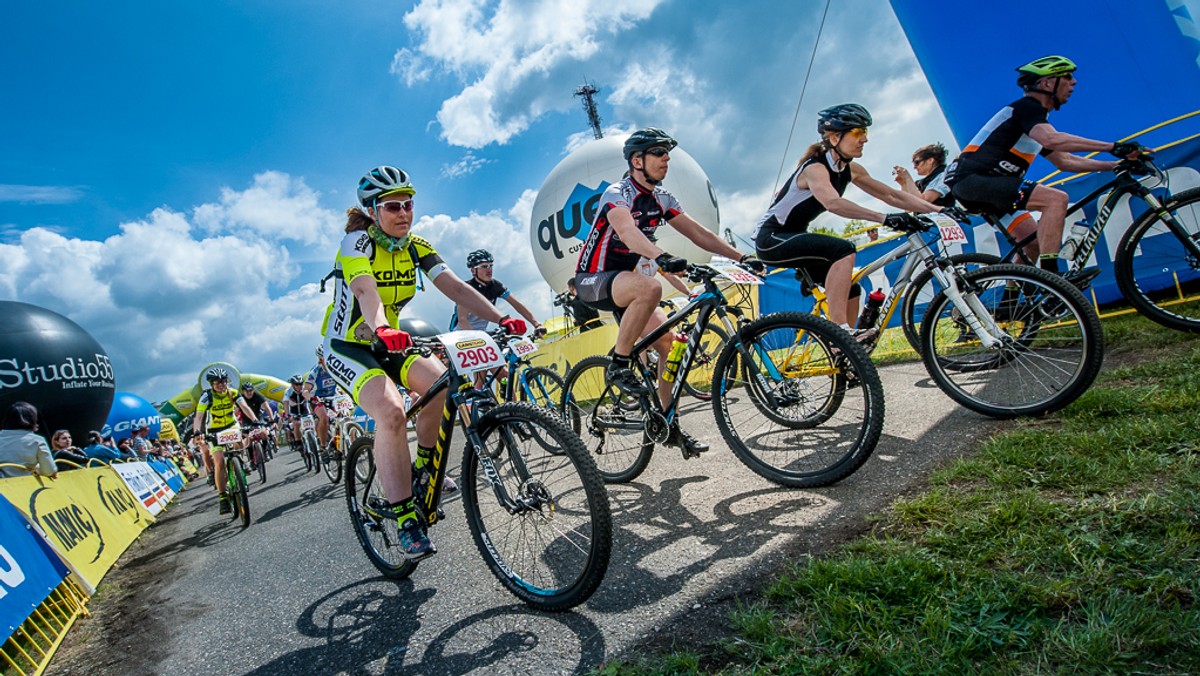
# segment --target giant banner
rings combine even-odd
[[[41,528],[57,551],[89,586],[95,587],[117,559],[153,519],[149,512],[140,506],[114,471],[109,466],[60,472],[57,479],[30,476],[0,479],[0,493]]]
[[[68,575],[68,570],[51,548],[8,500],[0,496],[0,645],[4,642],[59,584]]]

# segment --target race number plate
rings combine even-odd
[[[239,443],[242,437],[240,429],[236,426],[217,432],[216,438],[218,445],[226,445]]]
[[[302,430],[316,430],[316,423],[314,418],[310,416],[306,416],[301,419],[301,424]]]
[[[500,349],[490,335],[482,331],[467,330],[446,333],[438,336],[438,340],[443,343],[454,368],[460,373],[466,374],[501,367],[504,362]]]
[[[338,413],[345,414],[353,413],[354,405],[353,401],[349,396],[342,394],[337,394],[333,400],[333,407]]]
[[[536,344],[532,340],[527,337],[522,336],[520,337],[515,337],[509,340],[508,345],[518,357],[523,357],[534,352],[538,349]]]
[[[742,284],[760,285],[764,282],[759,277],[737,265],[732,263],[709,263],[710,267],[720,272],[723,277],[735,283]]]
[[[959,222],[950,217],[939,214],[927,214],[938,226],[942,241],[947,244],[960,243],[965,243],[968,241],[964,231]]]

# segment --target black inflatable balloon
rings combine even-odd
[[[439,332],[432,324],[422,319],[405,317],[398,320],[398,328],[411,334],[422,337],[435,337]]]
[[[39,410],[39,432],[48,436],[59,428],[70,430],[76,446],[86,445],[88,431],[99,430],[106,420],[115,392],[113,371],[107,354],[97,341],[81,327],[65,317],[44,308],[20,302],[0,301],[0,416],[15,401],[28,401]]]

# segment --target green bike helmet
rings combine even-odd
[[[1061,77],[1074,72],[1077,68],[1076,64],[1065,56],[1051,55],[1039,58],[1016,68],[1018,74],[1017,84],[1027,91],[1035,86],[1038,81],[1046,77]]]

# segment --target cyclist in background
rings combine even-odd
[[[394,354],[413,346],[410,334],[397,328],[400,309],[416,295],[418,276],[423,272],[442,293],[470,313],[497,324],[513,335],[526,332],[525,321],[503,315],[481,294],[450,271],[429,241],[412,233],[415,190],[407,173],[393,166],[380,166],[369,171],[358,181],[358,206],[347,210],[346,234],[336,255],[333,275],[336,279],[334,294],[322,327],[326,363],[335,380],[376,421],[375,460],[381,482],[398,525],[400,549],[408,559],[420,559],[436,552],[417,516],[413,492],[427,487],[433,472],[426,468],[435,449],[446,393],[442,392],[416,417],[417,459],[414,467],[408,445],[404,400],[371,349],[376,339]],[[426,393],[446,368],[439,359],[409,352],[399,370],[400,386],[415,393]]]
[[[257,422],[257,418],[247,405],[243,397],[229,387],[229,375],[225,369],[218,367],[210,370],[205,377],[211,388],[203,392],[197,404],[193,425],[200,447],[206,458],[206,465],[210,462],[214,469],[215,485],[219,494],[219,514],[229,514],[231,510],[227,493],[227,480],[223,448],[217,447],[210,448],[204,436],[206,431],[214,435],[226,429],[239,425],[234,410],[240,411],[242,415],[252,421]]]
[[[920,178],[914,181],[907,169],[898,165],[893,168],[894,179],[903,191],[910,193],[938,206],[945,207],[953,206],[955,201],[944,181],[947,164],[947,150],[940,142],[917,148],[912,157],[913,168]]]
[[[532,312],[509,291],[506,286],[494,277],[495,258],[486,250],[480,249],[471,252],[467,255],[466,264],[472,276],[464,282],[484,296],[493,306],[499,298],[506,300],[519,315],[525,318],[534,329],[536,335],[544,334],[543,326],[537,321]],[[450,322],[450,330],[468,329],[485,330],[489,321],[474,314],[460,304],[456,308]]]
[[[274,416],[266,397],[255,389],[253,384],[247,381],[242,383],[241,392],[243,400],[260,422],[270,422]],[[265,442],[268,432],[267,427],[256,427],[247,435],[250,440],[258,439]]]
[[[872,177],[863,166],[853,160],[862,157],[872,116],[863,106],[849,102],[819,111],[817,125],[820,141],[809,147],[786,183],[776,194],[772,205],[760,220],[753,235],[758,257],[771,266],[806,269],[825,288],[830,319],[861,339],[870,338],[869,330],[855,333],[861,288],[851,282],[856,250],[846,239],[807,231],[813,220],[826,211],[845,218],[879,222],[888,227],[908,219],[907,213],[885,214],[859,205],[841,196],[851,183],[870,195],[896,208],[919,213],[938,212],[942,209],[916,196],[894,189]]]
[[[658,128],[646,128],[634,132],[626,141],[623,150],[628,169],[623,180],[609,186],[601,196],[591,232],[580,253],[575,278],[579,298],[596,309],[620,313],[617,338],[607,376],[609,383],[630,394],[647,394],[645,387],[631,367],[630,353],[636,341],[666,322],[666,315],[658,305],[662,297],[662,287],[658,281],[637,271],[639,260],[644,257],[653,261],[665,273],[682,273],[688,262],[663,250],[656,243],[655,230],[667,223],[702,249],[743,263],[759,271],[765,270],[759,261],[738,251],[686,214],[676,198],[660,186],[668,171],[671,150],[677,146],[677,141]],[[681,431],[676,417],[666,443],[683,448],[687,457],[708,450],[708,445]],[[660,359],[658,391],[663,405],[667,405],[672,384],[662,379],[667,359]],[[673,337],[668,331],[654,346],[660,355],[668,355]]]
[[[1017,83],[1025,92],[1024,96],[1001,109],[977,133],[946,173],[946,182],[955,198],[968,210],[1002,216],[1021,210],[1040,211],[1039,219],[1013,219],[1010,232],[1017,241],[1037,231],[1036,247],[1040,267],[1062,275],[1065,269],[1058,256],[1069,199],[1066,192],[1028,180],[1024,176],[1039,153],[1058,169],[1069,172],[1092,172],[1113,170],[1118,163],[1075,156],[1072,152],[1108,151],[1119,158],[1135,159],[1144,149],[1139,143],[1098,141],[1058,131],[1047,122],[1049,111],[1056,111],[1070,99],[1076,85],[1076,65],[1064,56],[1046,56],[1018,67]],[[1063,276],[1081,287],[1094,278],[1099,269],[1091,268]]]
[[[328,455],[331,437],[329,428],[330,424],[329,409],[332,405],[332,399],[337,393],[337,384],[325,368],[323,346],[317,346],[316,351],[317,363],[306,376],[302,389],[303,397],[309,401],[316,418],[318,437],[323,454]]]
[[[306,410],[306,400],[303,394],[304,376],[297,374],[289,377],[289,385],[280,403],[281,417],[286,418],[291,421],[286,427],[289,444],[298,449],[302,443],[302,439],[300,427],[300,419]]]

